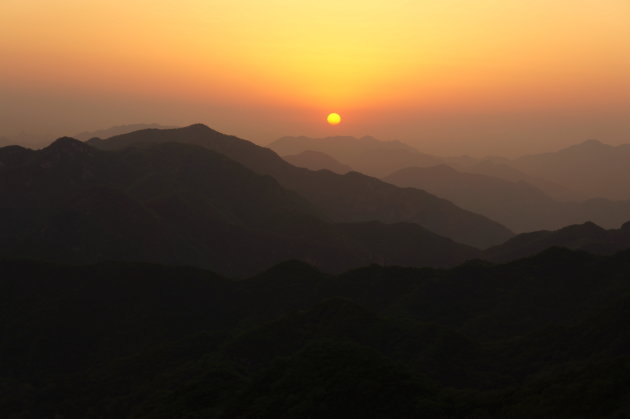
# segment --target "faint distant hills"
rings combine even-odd
[[[357,171],[371,176],[380,177],[385,176],[400,168],[412,166],[428,166],[441,163],[441,159],[421,152],[408,145],[398,141],[381,141],[369,136],[359,138],[344,136],[317,139],[306,137],[282,137],[268,146],[282,156],[293,155],[307,151],[315,151],[324,153],[344,164],[348,165]]]
[[[351,167],[343,164],[327,154],[316,151],[308,150],[297,154],[283,156],[283,159],[295,166],[309,169],[310,170],[320,170],[325,169],[340,174],[344,174],[354,170]]]
[[[460,164],[453,163],[453,166],[465,171],[495,176],[510,180],[524,180],[559,200],[570,200],[596,198],[603,198],[613,200],[630,200],[630,144],[611,146],[596,140],[589,140],[554,152],[523,156],[515,159],[498,158],[484,159],[480,162],[473,161]],[[518,172],[529,178],[518,177]],[[560,190],[558,186],[565,190]]]
[[[356,138],[352,137],[332,137],[319,139],[304,137],[282,137],[268,146],[281,155],[295,154],[310,150],[322,152],[362,173],[378,177],[387,176],[398,170],[410,167],[427,167],[445,164],[463,172],[486,175],[512,181],[523,181],[533,186],[558,201],[570,201],[600,198],[615,200],[630,200],[630,144],[615,146],[608,145],[596,140],[591,140],[553,152],[524,156],[514,159],[498,157],[474,158],[466,156],[460,157],[443,157],[426,154],[406,144],[396,141],[381,141],[371,137]]]
[[[578,202],[558,202],[540,190],[523,181],[511,181],[484,175],[461,172],[445,165],[425,168],[413,167],[402,169],[384,178],[384,180],[401,187],[415,187],[447,199],[459,206],[484,215],[501,223],[516,232],[521,232],[545,229],[557,229],[567,225],[591,221],[608,228],[617,227],[630,219],[630,201],[612,201],[604,199],[594,199]]]
[[[458,157],[441,157],[424,154],[403,143],[382,141],[372,138],[335,137],[320,139],[301,137],[284,137],[269,145],[281,154],[314,150],[327,153],[342,164],[348,164],[358,171],[380,177],[396,186],[417,188],[446,199],[461,207],[484,215],[505,225],[516,232],[560,228],[567,225],[591,221],[608,228],[618,227],[630,218],[630,145],[613,147],[592,140],[555,152],[512,159],[493,157],[478,159],[466,156]],[[310,169],[324,168],[324,164],[313,160]],[[385,168],[393,169],[388,174],[381,175]]]
[[[91,131],[82,132],[72,137],[82,141],[86,141],[93,138],[101,138],[101,139],[145,129],[166,129],[177,128],[173,126],[162,125],[155,123],[148,124],[144,123],[137,123],[135,124],[131,124],[109,127],[111,128],[102,129]]]
[[[489,176],[513,182],[524,182],[538,189],[554,199],[560,201],[575,201],[588,199],[589,196],[574,189],[569,188],[543,178],[527,174],[509,165],[509,160],[499,157],[488,157],[480,159],[476,159],[469,157],[461,158],[444,158],[444,163],[462,172]]]
[[[608,145],[596,140],[590,140],[555,152],[524,156],[509,162],[510,165],[523,172],[541,177],[578,191],[589,197],[598,197],[616,200],[625,200],[630,199],[630,144],[615,146]]]
[[[283,137],[271,143],[269,147],[284,157],[301,153],[314,151],[325,154],[343,164],[350,166],[355,170],[368,175],[382,178],[402,169],[410,167],[430,167],[444,164],[466,172],[486,175],[512,181],[525,181],[553,195],[557,194],[574,198],[575,194],[558,185],[539,179],[534,178],[508,165],[503,158],[490,158],[478,159],[467,156],[455,157],[442,157],[422,153],[411,146],[398,141],[384,141],[368,136],[360,138],[346,137],[309,138],[311,137]],[[317,170],[325,168],[317,165],[317,161],[312,161],[310,169]]]

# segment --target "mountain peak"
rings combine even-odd
[[[205,132],[209,131],[213,131],[211,128],[204,124],[200,123],[196,123],[182,128],[181,129],[188,131]]]
[[[557,231],[566,235],[574,235],[578,236],[596,234],[600,234],[606,231],[606,230],[591,221],[588,221],[581,224],[571,225],[563,228]]]
[[[205,129],[209,129],[210,128],[206,125],[202,123],[195,123],[183,128]]]
[[[610,146],[596,139],[589,139],[585,141],[572,147],[569,148],[574,149],[578,149],[595,150],[607,148]]]
[[[600,146],[605,144],[596,139],[588,139],[581,144],[584,145],[595,145]]]
[[[43,150],[49,152],[51,151],[56,152],[69,153],[84,152],[92,150],[92,147],[76,139],[69,137],[61,137],[56,140]]]

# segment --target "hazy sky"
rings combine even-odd
[[[594,137],[609,143],[630,142],[630,1],[626,0],[314,0],[0,0],[0,135],[12,136],[21,131],[57,136],[128,123],[151,122],[174,125],[203,122],[217,129],[265,144],[282,135],[373,135],[383,139],[400,139],[434,153],[508,154],[553,149]],[[340,112],[344,123],[334,128],[325,124],[327,112]]]

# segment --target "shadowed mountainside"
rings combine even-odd
[[[399,188],[371,177],[354,172],[343,175],[325,171],[315,172],[293,166],[283,160],[271,150],[256,145],[251,142],[217,132],[201,124],[169,130],[144,130],[91,143],[103,150],[112,150],[168,142],[195,144],[222,154],[258,173],[272,176],[283,186],[300,194],[314,204],[333,220],[339,222],[359,222],[380,221],[385,223],[412,222],[438,234],[462,243],[482,248],[500,243],[513,235],[509,230],[490,219],[459,208],[446,200],[438,198],[424,191],[410,188]]]
[[[469,264],[447,271],[368,267],[331,277],[299,262],[284,263],[247,280],[233,281],[204,270],[124,263],[71,267],[21,261],[0,261],[0,293],[3,302],[0,320],[0,411],[4,417],[116,417],[301,418],[314,417],[338,418],[359,417],[390,418],[426,417],[483,419],[548,417],[563,418],[622,418],[630,414],[630,334],[626,323],[630,312],[630,267],[628,253],[607,257],[553,248],[537,256],[504,265]]]
[[[630,217],[630,201],[622,201],[616,202],[603,199],[593,199],[582,202],[557,202],[538,189],[522,181],[513,182],[489,176],[461,172],[444,165],[426,168],[413,167],[400,170],[382,179],[399,187],[415,187],[444,198],[463,208],[482,214],[501,223],[516,232],[534,231],[544,229],[557,229],[568,225],[592,221],[607,228],[615,228],[627,221]]]
[[[39,152],[15,146],[0,149],[0,195],[4,196],[0,210],[0,254],[4,256],[34,258],[75,263],[86,263],[104,260],[131,260],[200,266],[233,275],[250,274],[287,259],[299,259],[333,272],[373,263],[398,263],[415,266],[450,266],[478,256],[478,250],[441,237],[416,225],[399,226],[370,223],[337,226],[308,201],[281,186],[270,176],[259,175],[222,155],[195,145],[176,143],[160,143],[117,151],[102,151],[71,138],[62,138]]]
[[[344,174],[354,170],[351,167],[341,163],[332,157],[324,153],[310,150],[308,150],[297,154],[281,156],[284,160],[295,166],[315,171],[325,169],[340,174]]]

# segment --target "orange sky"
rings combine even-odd
[[[384,139],[403,139],[429,152],[485,154],[489,152],[507,154],[552,149],[593,137],[609,143],[630,142],[630,4],[627,0],[433,0],[413,1],[177,0],[1,0],[0,5],[0,136],[25,131],[55,136],[134,122],[157,122],[165,124],[207,123],[214,128],[264,143],[283,135],[374,135]],[[334,128],[324,123],[327,112],[341,112],[345,122]]]

